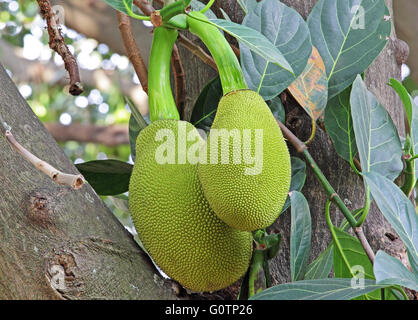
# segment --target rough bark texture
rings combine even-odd
[[[89,185],[77,191],[56,185],[45,175],[41,173],[12,149],[2,134],[0,140],[0,299],[90,299],[94,298],[135,299],[155,299],[176,298],[169,284],[161,281],[152,265],[136,244],[130,235],[107,208]],[[4,120],[11,128],[17,140],[26,148],[64,172],[77,173],[76,169],[34,114],[2,67],[0,67],[0,113]]]

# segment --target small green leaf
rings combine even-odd
[[[241,62],[246,81],[249,87],[260,94],[265,100],[269,100],[275,97],[289,86],[304,71],[312,51],[312,44],[309,29],[307,24],[297,11],[289,7],[277,0],[264,0],[256,5],[247,15],[243,21],[243,25],[257,31],[261,34],[280,52],[283,57],[281,60],[276,60],[279,64],[274,64],[275,61],[266,57],[255,50],[243,41],[240,41],[241,57]],[[288,68],[282,62],[284,58],[293,69]],[[254,37],[254,43],[257,44]]]
[[[351,114],[350,97],[351,87],[349,87],[336,96],[329,100],[325,112],[325,117],[324,119],[326,130],[332,141],[337,154],[348,162],[356,156],[357,152],[357,148],[353,126],[353,122]]]
[[[75,166],[99,195],[117,195],[128,191],[129,187],[129,182],[133,166],[125,162],[114,160],[97,160],[78,164]]]
[[[383,0],[319,0],[316,4],[308,18],[308,24],[311,32],[312,42],[319,52],[325,64],[329,83],[329,98],[333,97],[351,85],[357,75],[363,73],[376,58],[387,44],[391,31],[391,23],[390,14]]]
[[[311,245],[311,231],[312,227],[309,206],[303,194],[297,191],[292,191],[290,196],[291,202],[291,227],[290,250],[290,257],[291,277],[292,281],[297,281],[303,279],[308,263]]]
[[[388,179],[374,172],[364,174],[365,181],[370,187],[371,193],[383,215],[399,236],[405,245],[411,265],[418,266],[418,216],[411,202],[399,188],[398,186]]]
[[[291,157],[291,179],[290,192],[293,191],[301,191],[305,183],[306,177],[306,163],[302,160],[296,157]],[[288,209],[290,205],[290,197],[287,197],[286,201],[282,209],[281,213],[282,213]]]
[[[374,266],[374,271],[376,278],[377,284],[388,285],[399,285],[408,288],[412,290],[418,291],[418,275],[412,273],[403,265],[401,261],[387,254],[383,251],[379,250],[375,257]]]
[[[365,84],[360,75],[358,75],[353,85],[350,98],[351,110],[356,141],[363,173],[371,172],[377,172],[392,180],[398,177],[403,168],[402,155],[402,146],[395,126],[387,111],[370,91],[368,91]]]
[[[241,43],[247,46],[251,50],[270,62],[277,65],[291,73],[295,78],[294,72],[291,66],[283,55],[264,35],[257,31],[251,28],[245,26],[221,19],[210,19],[209,23],[215,26],[234,37]]]
[[[365,280],[363,288],[353,288],[351,279],[328,278],[328,279],[305,280],[284,284],[274,286],[263,291],[250,298],[250,300],[349,300],[357,297],[385,287],[385,285],[377,285],[374,280]]]

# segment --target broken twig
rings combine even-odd
[[[62,58],[65,64],[65,68],[68,72],[70,77],[70,86],[69,93],[75,96],[79,95],[83,92],[83,88],[81,82],[77,62],[75,58],[72,54],[67,46],[61,33],[61,29],[59,27],[58,20],[50,4],[49,0],[37,0],[42,18],[46,20],[47,24],[47,28],[49,36],[49,44],[50,48],[59,54]]]

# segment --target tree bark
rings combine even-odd
[[[3,133],[0,139],[0,299],[176,299],[169,282],[163,282],[147,257],[139,248],[131,236],[117,220],[89,185],[77,191],[56,185],[46,176],[25,160],[8,145]],[[62,171],[77,174],[76,169],[31,110],[3,68],[0,65],[0,115],[11,129],[17,140],[25,147],[39,157]]]
[[[155,279],[154,271],[131,238],[106,208],[88,185],[79,191],[72,191],[55,185],[11,150],[4,139],[0,139],[0,181],[2,186],[0,208],[0,297],[15,298],[110,298],[174,298],[167,284],[160,285]],[[75,169],[27,106],[2,69],[0,75],[0,113],[13,129],[16,136],[23,145],[60,169],[76,173]],[[318,129],[316,137],[308,149],[330,182],[351,209],[362,207],[364,199],[363,183],[351,170],[349,165],[337,156],[329,138],[322,130]],[[395,93],[386,84],[390,77],[400,78],[400,73],[391,41],[366,74],[367,85],[377,96],[390,113],[402,136],[404,132],[403,109]],[[303,192],[309,203],[313,222],[311,261],[328,246],[331,238],[323,214],[327,196],[309,168],[308,177]],[[382,249],[405,260],[405,253],[401,241],[388,235],[395,234],[374,204],[365,224],[365,233],[374,250]],[[205,65],[180,46],[180,52],[184,65],[187,87],[185,119],[189,118],[193,104],[203,86],[216,75],[212,69]],[[281,283],[290,281],[289,241],[290,227],[290,214],[286,211],[274,226],[284,237],[279,255],[270,263],[274,283]],[[310,133],[310,120],[289,96],[285,107],[289,111],[286,121],[289,128],[302,139]],[[284,0],[283,2],[299,11],[303,17],[307,17],[316,0]],[[239,22],[243,17],[235,0],[224,0],[221,6],[235,22]],[[53,270],[62,270],[66,273],[65,290],[54,290],[51,280]],[[66,19],[75,30],[82,31],[83,20]],[[237,285],[218,293],[217,297],[229,297],[238,289]],[[105,34],[104,41],[117,38],[117,28]],[[334,210],[333,215],[335,222],[343,220]],[[219,15],[219,0],[214,10]],[[194,42],[199,40],[187,34]],[[291,153],[296,155],[295,150],[290,146]],[[387,4],[392,8],[392,1],[388,0]],[[65,1],[72,4],[78,1]]]

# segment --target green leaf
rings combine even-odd
[[[408,91],[403,85],[401,82],[393,78],[391,78],[389,84],[397,93],[399,96],[402,102],[405,109],[406,115],[407,115],[409,124],[411,125],[412,117],[413,100],[411,96],[409,95]]]
[[[284,69],[293,74],[294,72],[291,66],[283,55],[264,35],[257,31],[251,28],[245,26],[221,19],[210,19],[209,23],[219,28],[237,39],[241,43],[247,46],[251,50],[259,55],[268,61],[279,66]]]
[[[286,114],[285,113],[285,109],[283,104],[279,96],[277,96],[271,100],[267,101],[267,103],[270,108],[272,112],[274,117],[279,120],[283,123],[285,123],[285,118]]]
[[[363,173],[371,172],[377,172],[392,180],[398,177],[403,168],[402,157],[402,146],[395,126],[388,113],[372,93],[368,91],[360,75],[358,75],[353,85],[350,100],[354,131],[361,164]]]
[[[357,277],[361,279],[370,279],[374,280],[373,267],[361,244],[357,238],[334,227],[335,234],[341,247],[334,245],[334,273],[336,278],[352,278]],[[380,299],[381,295],[379,291],[368,294],[368,295],[360,299]]]
[[[129,13],[125,6],[127,6],[130,8],[132,8],[132,0],[104,0],[106,3],[115,9],[129,15]]]
[[[374,280],[365,280],[363,288],[353,288],[352,286],[351,279],[328,278],[328,279],[305,280],[301,281],[273,286],[251,297],[250,300],[349,300],[357,297],[385,287],[384,285],[377,285]]]
[[[379,250],[375,257],[374,266],[374,271],[376,278],[377,284],[388,285],[399,285],[408,288],[412,290],[418,291],[418,275],[412,273],[403,265],[401,261],[387,254],[383,251]]]
[[[240,44],[241,54],[241,63],[245,78],[249,88],[259,93],[265,100],[269,100],[275,97],[285,89],[304,71],[312,51],[312,46],[309,29],[306,23],[297,11],[285,5],[277,0],[264,0],[256,5],[247,15],[243,21],[243,25],[255,30],[264,35],[267,40],[276,47],[290,65],[293,71],[289,73],[290,68],[286,68],[284,64],[278,60],[279,65],[274,64],[274,60],[268,58],[252,48],[242,40]]]
[[[309,206],[303,194],[297,191],[292,191],[290,196],[291,202],[291,227],[290,250],[290,255],[291,277],[292,281],[297,281],[303,279],[308,263],[311,245],[311,233],[312,227]]]
[[[357,147],[354,133],[352,115],[351,117],[350,97],[351,87],[349,87],[336,96],[329,100],[325,112],[325,117],[324,119],[326,130],[330,137],[336,150],[337,154],[348,162],[356,156],[357,152]]]
[[[191,119],[191,123],[198,128],[209,131],[215,118],[216,112],[219,102],[223,95],[223,92],[221,82],[219,76],[208,82],[201,92],[195,103],[192,114]]]
[[[291,157],[291,183],[289,192],[296,191],[301,191],[305,183],[306,177],[306,163],[302,160],[296,157]],[[290,205],[290,197],[288,196],[284,205],[281,212],[282,213],[288,209]]]
[[[333,246],[332,244],[327,247],[327,249],[322,252],[308,267],[304,277],[305,280],[322,279],[327,279],[332,269],[333,263]]]
[[[131,150],[131,156],[133,161],[135,162],[136,156],[136,141],[139,134],[148,124],[134,104],[128,97],[124,97],[130,109],[131,113],[130,119],[129,122],[129,138]]]
[[[349,86],[355,79],[357,75],[363,73],[376,58],[386,45],[391,32],[391,24],[390,15],[384,0],[319,0],[313,9],[308,19],[313,44],[318,50],[325,64],[329,83],[329,98],[332,98]]]
[[[384,216],[402,240],[407,250],[411,265],[418,266],[418,216],[411,202],[399,188],[398,186],[388,179],[374,172],[364,174],[365,181],[369,185],[372,195],[375,200],[377,205]]]
[[[78,164],[75,166],[99,195],[117,195],[128,191],[129,187],[129,182],[133,166],[125,162],[114,160],[97,160]]]

